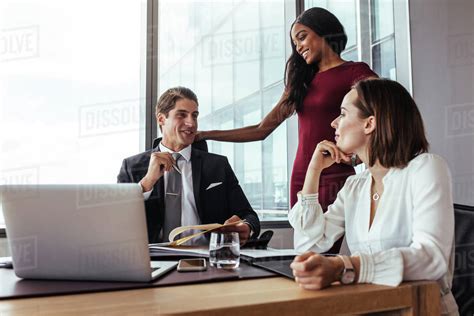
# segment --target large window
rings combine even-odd
[[[393,0],[370,0],[371,24],[371,36],[372,63],[374,69],[380,76],[396,80],[396,69],[395,54],[396,56],[395,43],[394,16],[394,7]]]
[[[200,103],[200,130],[231,129],[258,123],[277,102],[282,92],[285,62],[289,54],[289,27],[295,16],[297,1],[285,0],[220,1],[146,0],[64,2],[59,0],[25,1],[3,0],[0,4],[0,184],[27,183],[114,183],[123,158],[142,151],[151,144],[151,136],[158,132],[153,129],[152,104],[158,95],[170,87],[180,85],[189,87],[197,93]],[[365,61],[381,76],[397,79],[410,90],[407,19],[405,1],[381,0],[304,0],[305,7],[322,6],[336,14],[345,27],[349,41],[342,58]],[[296,148],[296,121],[294,116],[262,142],[242,143],[209,142],[209,151],[227,156],[248,198],[262,220],[286,220],[289,202],[288,183]],[[0,227],[3,221],[0,208]]]
[[[336,15],[343,25],[348,38],[345,51],[342,54],[342,58],[348,60],[359,60],[358,53],[358,48],[360,47],[360,43],[358,40],[358,19],[359,19],[356,8],[356,0],[305,0],[305,7],[307,9],[313,7],[320,7],[325,8],[335,15]]]
[[[393,80],[401,79],[404,81],[409,71],[406,56],[400,49],[397,53],[396,46],[396,35],[400,38],[404,47],[408,48],[405,38],[408,26],[407,23],[399,23],[400,27],[397,35],[395,31],[395,19],[403,20],[404,15],[402,10],[395,12],[393,0],[305,0],[305,8],[317,6],[325,8],[335,14],[344,26],[348,37],[347,47],[342,56],[345,60],[363,61],[370,65],[374,71],[382,77],[389,78]],[[396,59],[401,60],[400,64],[405,65],[401,69],[397,69]],[[402,82],[409,89],[410,83],[408,82]],[[402,71],[402,76],[396,75]]]
[[[283,77],[286,58],[285,51],[288,36],[285,27],[288,18],[284,0],[262,1],[187,1],[159,0],[158,26],[159,32],[158,77],[159,94],[176,85],[187,86],[196,92],[200,105],[199,130],[229,129],[256,124],[268,113],[277,102],[283,91]],[[283,124],[263,142],[241,143],[209,142],[209,151],[227,156],[250,202],[262,220],[286,219],[288,208],[288,171],[289,165],[287,159],[287,126]],[[296,10],[294,4],[290,10]]]
[[[0,5],[0,133],[1,137],[0,174],[0,184],[81,183],[114,183],[123,158],[144,150],[143,88],[145,68],[146,1],[129,0],[117,2],[111,0],[91,1],[27,0],[23,1],[1,0]],[[4,222],[0,212],[0,226]]]

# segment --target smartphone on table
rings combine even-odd
[[[207,270],[207,267],[206,260],[202,258],[197,258],[199,259],[183,259],[179,260],[177,270],[179,272],[188,272],[199,271],[203,271]]]

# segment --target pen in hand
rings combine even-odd
[[[174,164],[172,165],[176,172],[180,173],[178,174],[182,174],[182,173],[176,164]]]
[[[176,164],[172,164],[173,169],[180,174],[182,174],[181,170],[179,168]],[[162,172],[164,168],[164,165],[161,165],[160,168]]]

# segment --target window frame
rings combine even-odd
[[[152,87],[157,81],[157,67],[153,67],[157,64],[157,58],[155,53],[157,50],[158,41],[157,24],[157,11],[153,9],[158,6],[158,0],[147,0],[146,25],[146,33],[139,36],[146,36],[146,67],[145,82],[143,83],[145,86],[145,106],[144,117],[140,117],[141,120],[145,120],[145,127],[144,139],[139,140],[141,149],[142,148],[148,149],[152,147],[153,139],[156,138],[156,120],[154,120],[154,105],[157,100],[157,90]],[[7,236],[5,223],[0,223],[0,238],[6,238]]]
[[[151,31],[147,38],[157,43],[147,47],[151,50],[152,58],[147,65],[147,73],[150,72],[150,77],[147,76],[147,81],[152,79],[151,83],[147,82],[147,108],[151,107],[149,116],[147,119],[151,120],[151,124],[147,121],[146,131],[149,132],[149,138],[147,137],[146,149],[151,149],[153,140],[158,136],[157,126],[155,121],[152,107],[158,98],[160,89],[158,76],[159,54],[158,40],[159,26],[159,0],[148,0],[149,6],[153,12],[152,22],[149,26]],[[286,132],[287,150],[286,154],[287,160],[287,179],[291,179],[291,172],[294,160],[296,156],[298,133],[297,129],[298,125],[296,115],[294,115],[285,121],[286,127]],[[298,14],[304,11],[304,0],[284,0],[285,23],[284,28],[285,34],[289,34],[292,23]],[[262,227],[269,228],[290,228],[288,220],[267,220],[261,219]],[[285,61],[291,54],[291,46],[289,38],[285,36]],[[286,211],[289,212],[289,185],[288,188],[288,205]],[[276,85],[282,83],[283,79],[273,84]],[[258,92],[262,96],[264,92]]]
[[[147,53],[146,78],[146,114],[145,137],[146,141],[145,146],[146,150],[153,148],[153,142],[157,135],[157,124],[154,118],[154,106],[158,99],[159,85],[158,75],[159,71],[158,66],[159,65],[158,58],[159,43],[158,38],[158,24],[159,0],[147,0],[147,28],[146,33],[147,39],[146,43]]]
[[[159,43],[158,39],[159,27],[159,0],[147,0],[146,43],[146,59],[147,57],[145,88],[145,149],[151,149],[154,139],[158,136],[156,120],[154,118],[154,105],[159,98],[158,61]],[[409,23],[409,13],[408,0],[403,1],[393,1],[394,9],[394,31],[392,35],[395,39],[395,56],[397,80],[412,93],[412,83]],[[372,48],[376,43],[371,43],[371,33],[370,0],[356,0],[357,30],[357,48],[359,59],[372,66]],[[296,156],[298,133],[297,117],[294,115],[286,120],[287,160],[287,179],[291,179],[291,173],[294,160]],[[301,13],[305,10],[305,0],[285,0],[285,34],[289,34],[292,22]],[[262,220],[262,226],[268,228],[286,228],[290,227],[288,220]],[[285,58],[289,57],[291,53],[291,47],[288,37],[285,37]],[[6,236],[5,223],[0,228],[0,238]],[[288,203],[288,212],[291,207]],[[365,12],[363,16],[360,12]]]
[[[409,11],[408,0],[401,1],[397,0],[393,0],[393,13],[394,33],[372,42],[372,20],[371,16],[372,12],[370,0],[357,0],[356,8],[358,16],[358,39],[360,39],[359,54],[360,59],[373,67],[373,63],[372,48],[392,39],[396,39],[394,43],[395,47],[396,80],[400,83],[412,94],[411,59],[410,53],[411,47],[409,32],[410,30],[409,19]],[[362,16],[361,12],[366,12]],[[367,36],[362,36],[363,33]]]

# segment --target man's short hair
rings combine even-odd
[[[175,106],[177,101],[181,99],[188,99],[194,101],[198,106],[198,100],[196,95],[191,89],[184,87],[179,86],[177,87],[171,88],[164,92],[160,97],[155,107],[155,114],[157,115],[160,113],[165,114],[166,117],[168,117],[168,113],[173,110]]]

